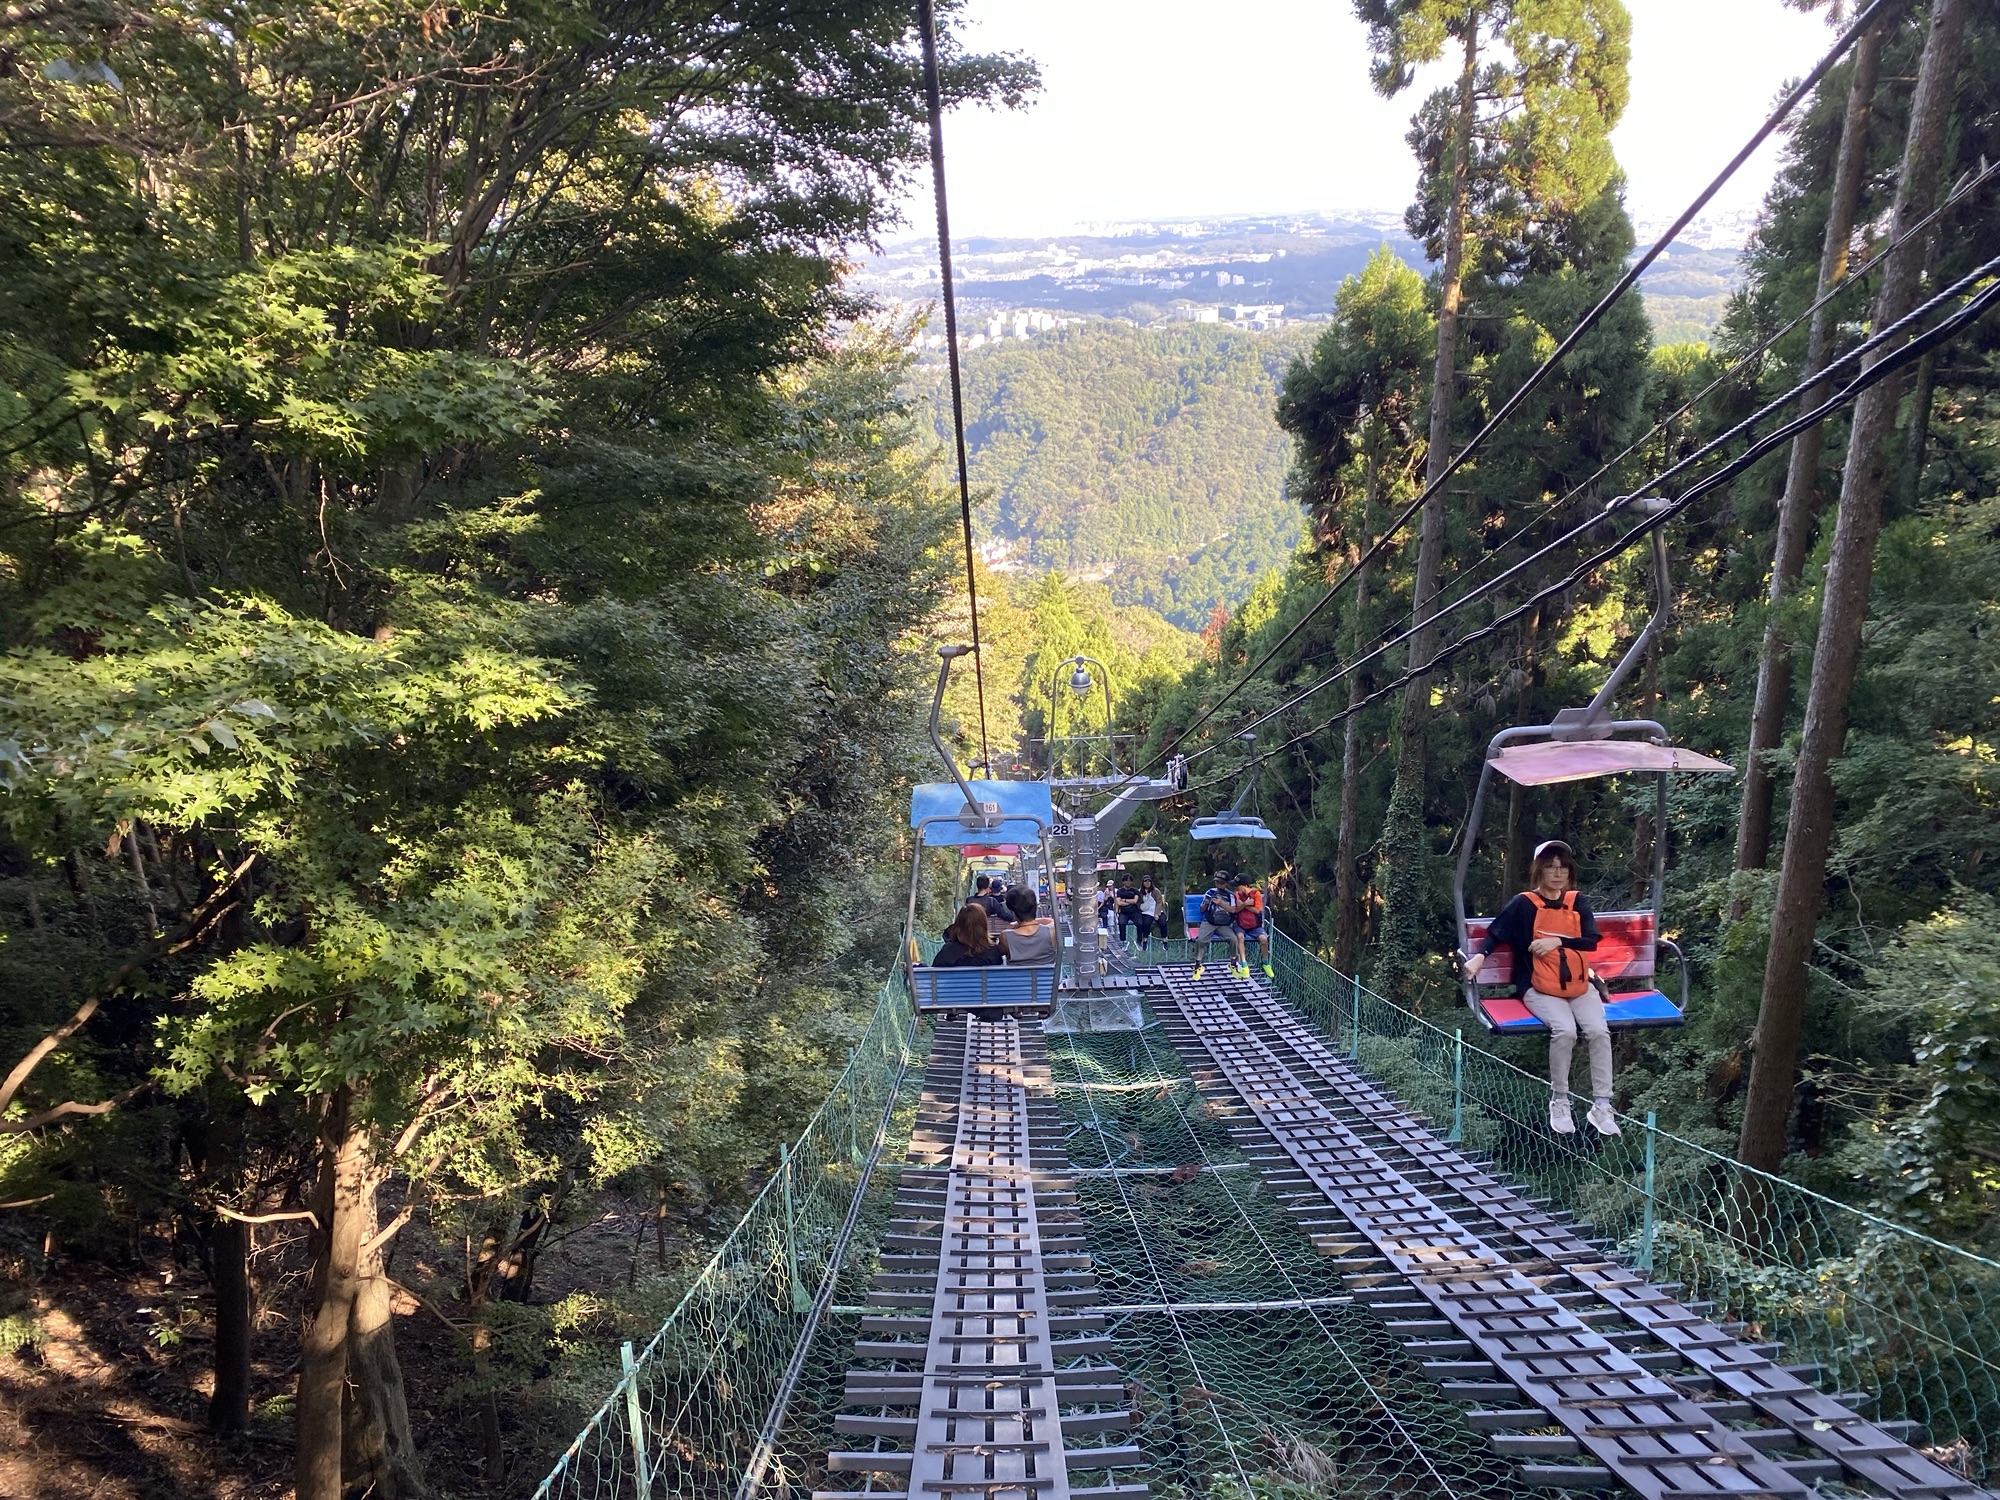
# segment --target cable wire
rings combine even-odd
[[[1904,0],[1872,0],[1808,75],[1792,88],[1733,158],[1603,296],[1440,472],[1395,518],[1390,526],[1254,664],[1215,702],[1178,734],[1177,741],[1192,733],[1235,697],[1359,572],[1381,554],[1423,506],[1520,406],[1652,264],[1845,54],[1852,45],[1883,13]],[[1165,753],[1164,749],[1146,764],[1150,767]]]
[[[974,560],[975,556],[947,198],[938,53],[933,0],[918,0],[944,313],[958,485],[962,524],[973,661],[979,713],[982,763],[989,778],[993,772],[988,732]]]
[[[1729,444],[1797,398],[1903,336],[1941,306],[1968,293],[1980,281],[2000,271],[2000,257],[1976,269],[1898,321],[1842,355],[1735,425],[1636,487],[1633,495],[1654,489]],[[1595,515],[1547,543],[1483,585],[1454,599],[1430,617],[1432,624],[1484,598],[1540,560],[1589,532],[1602,518]],[[1413,626],[1384,640],[1352,661],[1326,675],[1246,725],[1240,733],[1249,733],[1412,638],[1417,627]],[[1223,742],[1215,742],[1186,753],[1189,762],[1220,748]],[[1406,681],[1429,668],[1414,668],[1399,681]],[[1795,421],[1786,430],[1799,430]],[[1703,492],[1711,485],[1704,479]]]
[[[1377,702],[1417,677],[1422,677],[1481,640],[1489,639],[1541,602],[1567,590],[1686,510],[1693,502],[1743,472],[1785,442],[1855,400],[1865,390],[1962,331],[2000,301],[2000,281],[1993,281],[1943,322],[1883,356],[1822,405],[1801,414],[1752,444],[1743,454],[1691,485],[1682,495],[1585,560],[1571,572],[1417,666],[1311,728],[1264,751],[1268,755],[1297,746]],[[1233,769],[1185,788],[1189,794],[1229,781],[1239,772]],[[1960,283],[1957,292],[1968,282],[2000,273],[2000,258],[1994,258]],[[1489,588],[1458,602],[1464,604],[1488,594],[1516,570],[1511,570]],[[1908,317],[1880,335],[1883,340],[1907,328]],[[1825,380],[1838,363],[1814,375],[1811,385]],[[1878,346],[1876,339],[1854,353],[1864,353]],[[1220,744],[1189,754],[1189,761]],[[1937,298],[1910,316],[1931,310]],[[1774,406],[1799,394],[1797,387]],[[1740,433],[1740,426],[1716,442]],[[1388,650],[1404,636],[1378,649]]]
[[[1467,591],[1507,548],[1525,544],[1528,536],[1546,519],[1588,491],[1613,470],[1697,406],[1833,300],[1858,285],[1891,254],[1969,196],[2000,171],[2000,162],[1993,162],[1962,181],[1943,202],[1830,287],[1795,316],[1766,335],[1679,407],[1655,421],[1651,428],[1561,496],[1547,503],[1496,547],[1451,580],[1453,588]],[[1440,612],[1457,602],[1458,594]]]

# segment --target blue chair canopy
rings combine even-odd
[[[917,828],[928,818],[949,820],[933,823],[923,831],[923,844],[934,847],[994,844],[998,842],[1039,843],[1044,829],[1054,821],[1051,788],[1046,781],[1023,782],[980,780],[969,783],[978,800],[997,804],[1001,823],[996,827],[981,827],[956,821],[965,805],[965,797],[957,783],[921,783],[912,790],[910,826]]]

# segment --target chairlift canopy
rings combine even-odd
[[[918,784],[912,788],[910,826],[919,828],[927,818],[940,820],[923,829],[923,841],[926,846],[991,847],[999,837],[1033,842],[1055,820],[1051,792],[1048,782],[980,780],[969,783],[978,800],[996,805],[1000,825],[983,827],[958,821],[966,798],[956,782]]]
[[[1197,818],[1190,829],[1190,837],[1197,841],[1232,839],[1245,839],[1275,841],[1277,836],[1260,818],[1238,814],[1224,814],[1211,818]]]
[[[1629,772],[1678,772],[1733,773],[1734,766],[1691,750],[1631,738],[1572,741],[1545,741],[1504,747],[1492,757],[1492,767],[1519,785],[1534,786],[1564,783]]]
[[[1168,864],[1168,858],[1164,852],[1156,847],[1148,845],[1140,845],[1119,849],[1116,858],[1120,865],[1142,864]]]

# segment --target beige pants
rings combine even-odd
[[[1587,987],[1582,995],[1570,1000],[1549,996],[1529,987],[1523,998],[1528,1010],[1550,1027],[1549,1068],[1551,1084],[1556,1098],[1568,1097],[1572,1058],[1579,1032],[1587,1043],[1593,1099],[1608,1099],[1612,1096],[1613,1078],[1612,1049],[1602,1001],[1594,987]]]

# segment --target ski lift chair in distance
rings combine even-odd
[[[1546,1034],[1547,1027],[1513,996],[1513,954],[1498,947],[1472,982],[1464,976],[1463,958],[1486,938],[1494,917],[1468,916],[1465,886],[1495,773],[1523,786],[1544,786],[1623,774],[1654,774],[1656,784],[1650,902],[1644,909],[1596,913],[1601,943],[1589,957],[1591,967],[1609,992],[1604,1015],[1611,1031],[1680,1026],[1688,1004],[1688,967],[1679,947],[1660,935],[1665,882],[1668,777],[1677,772],[1732,773],[1734,768],[1709,756],[1668,744],[1664,726],[1652,720],[1611,720],[1608,707],[1613,693],[1665,626],[1671,597],[1664,543],[1657,528],[1651,538],[1657,600],[1654,614],[1587,708],[1562,710],[1550,724],[1503,728],[1490,741],[1468,818],[1455,873],[1453,895],[1458,944],[1453,956],[1467,1005],[1487,1031],[1504,1035]],[[1678,971],[1677,1001],[1658,989],[1660,951],[1672,955]]]
[[[1212,846],[1228,842],[1243,842],[1258,851],[1258,883],[1261,889],[1269,868],[1269,846],[1276,841],[1276,834],[1258,817],[1232,810],[1219,811],[1215,816],[1195,819],[1189,831],[1190,845],[1182,869],[1183,917],[1187,936],[1191,942],[1201,922],[1202,891],[1195,890],[1191,868],[1193,850],[1196,843]],[[1204,960],[1201,953],[1190,951],[1190,960],[1198,964]],[[1239,859],[1234,868],[1240,879],[1246,862]],[[1211,944],[1223,939],[1211,938]]]
[[[943,743],[938,718],[952,660],[971,649],[963,646],[944,646],[929,726],[932,743],[952,774],[952,781],[912,787],[910,825],[916,834],[906,914],[904,946],[913,998],[919,1012],[1047,1012],[1053,1005],[1062,952],[1058,930],[1056,962],[1038,965],[1007,965],[937,969],[922,960],[917,934],[917,913],[926,849],[950,849],[963,869],[963,851],[972,847],[991,847],[1003,841],[1034,853],[1044,870],[1054,865],[1049,833],[1055,820],[1049,782],[966,781]]]
[[[1270,872],[1270,848],[1277,836],[1260,818],[1242,810],[1257,787],[1261,758],[1254,753],[1254,735],[1246,732],[1235,737],[1251,748],[1253,756],[1243,782],[1229,806],[1210,817],[1195,817],[1191,826],[1181,872],[1184,932],[1190,943],[1190,962],[1200,965],[1205,955],[1193,950],[1193,941],[1200,924],[1203,890],[1196,889],[1191,868],[1196,844],[1211,846],[1232,842],[1246,843],[1257,852],[1256,882],[1262,890]],[[1240,880],[1245,870],[1245,861],[1239,858],[1232,868]],[[1206,857],[1212,863],[1218,851],[1211,847]]]

